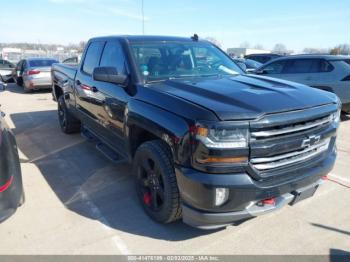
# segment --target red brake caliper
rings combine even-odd
[[[145,192],[143,196],[143,200],[144,204],[149,205],[150,205],[151,200],[151,196],[149,192]]]

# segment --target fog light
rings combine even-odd
[[[222,205],[223,204],[227,201],[229,194],[229,190],[226,188],[216,188],[215,191],[216,195],[215,193],[215,205],[218,206]]]

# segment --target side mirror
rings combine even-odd
[[[114,67],[96,67],[95,69],[94,67],[93,73],[92,75],[94,80],[99,81],[112,83],[117,84],[123,86],[123,87],[127,85],[128,76],[127,75],[119,74],[116,68]]]
[[[259,75],[264,74],[267,72],[265,70],[259,69],[260,70],[255,70],[254,73]]]
[[[255,69],[249,68],[251,69],[246,69],[246,72],[249,74],[257,74],[256,71],[256,69]]]

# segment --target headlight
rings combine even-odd
[[[340,122],[341,112],[341,108],[340,108],[337,110],[338,111],[332,114],[332,119],[333,121],[337,126]]]
[[[196,131],[196,138],[202,142],[206,147],[211,148],[246,148],[248,145],[248,128],[245,128],[233,126],[221,126],[209,127],[197,126]]]
[[[197,141],[194,145],[193,150],[193,162],[195,167],[206,172],[214,172],[214,169],[209,170],[205,168],[211,168],[216,168],[215,172],[225,172],[227,168],[237,168],[243,165],[247,165],[249,152],[248,146],[249,134],[249,122],[243,122],[231,121],[229,122],[206,122],[197,123],[191,130],[193,138]]]

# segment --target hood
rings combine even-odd
[[[336,102],[336,98],[334,94],[330,93],[292,82],[259,76],[247,75],[237,75],[237,76],[214,78],[205,78],[186,80],[168,80],[160,84],[154,85],[154,88],[205,108],[215,113],[220,120],[228,120],[253,119],[265,114],[304,109],[312,107]]]

